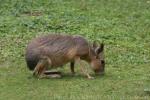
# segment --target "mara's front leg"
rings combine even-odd
[[[93,79],[95,78],[91,76],[88,71],[85,64],[81,62],[81,61],[80,57],[77,57],[76,60],[77,61],[79,62],[81,69],[82,72],[86,75],[88,79]]]
[[[70,63],[71,74],[74,75],[75,73],[74,68],[75,62],[73,61],[71,62]]]

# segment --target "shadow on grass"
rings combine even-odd
[[[70,73],[62,73],[61,76],[61,78],[44,78],[40,79],[36,77],[34,77],[34,76],[30,74],[27,78],[29,79],[33,79],[44,80],[92,80],[99,79],[103,79],[110,76],[106,75],[99,75],[91,74],[92,77],[94,77],[94,79],[88,79],[85,75],[77,73],[74,75]]]

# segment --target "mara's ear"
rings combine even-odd
[[[93,45],[93,49],[94,48],[98,47],[98,45],[96,41],[94,41],[92,47]]]
[[[104,48],[104,44],[102,43],[101,42],[100,46],[95,49],[96,54],[98,54],[102,52],[103,52]]]

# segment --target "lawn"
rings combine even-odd
[[[0,0],[0,100],[150,100],[150,0]],[[69,64],[60,69],[64,74],[61,79],[39,79],[32,77],[32,73],[27,69],[24,57],[25,49],[28,43],[31,39],[41,35],[49,34],[51,33],[57,33],[73,35],[79,35],[84,36],[87,40],[91,42],[95,40],[105,43],[106,72],[104,76],[98,76],[92,75],[96,78],[90,81],[80,72],[80,66],[76,65],[76,76],[71,76],[70,73]]]

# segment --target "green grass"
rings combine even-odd
[[[0,0],[0,100],[124,100],[150,100],[150,1],[146,0]],[[90,41],[97,40],[105,43],[106,69],[106,74],[103,76],[95,76],[95,80],[89,80],[84,77],[79,70],[79,66],[76,66],[77,72],[79,75],[73,77],[67,74],[71,72],[70,71],[68,65],[61,69],[64,73],[64,77],[60,79],[43,79],[39,80],[32,77],[32,73],[27,69],[26,64],[24,60],[24,54],[28,41],[37,36],[47,34],[52,32],[57,33],[63,33],[73,35],[81,35]]]

